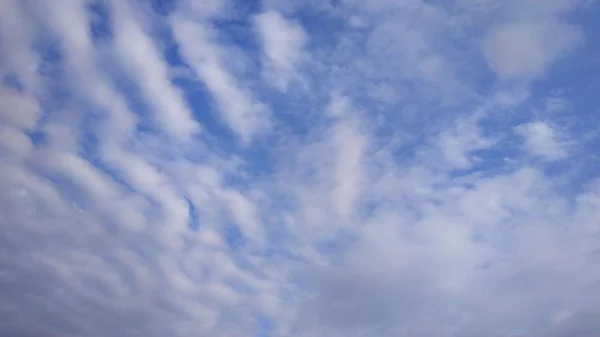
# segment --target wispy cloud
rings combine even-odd
[[[524,147],[531,155],[540,157],[546,160],[554,161],[566,158],[568,155],[568,151],[569,145],[567,141],[560,138],[560,136],[552,126],[544,122],[537,121],[521,125],[517,127],[517,132],[524,137],[525,140]]]
[[[142,24],[138,21],[127,2],[112,1],[111,6],[114,23],[114,49],[119,58],[123,63],[123,68],[128,71],[142,90],[143,94],[156,115],[157,124],[167,129],[167,131],[181,137],[187,137],[198,131],[200,126],[193,116],[182,96],[180,90],[173,85],[168,75],[168,66],[162,58],[150,37],[144,32]]]
[[[217,104],[219,112],[223,121],[246,142],[250,142],[253,137],[270,129],[270,113],[268,107],[257,99],[248,87],[238,80],[235,76],[227,67],[226,60],[222,55],[225,51],[221,49],[218,43],[218,31],[212,27],[209,20],[198,21],[182,10],[181,14],[177,12],[172,19],[172,28],[184,60],[204,83],[213,96]]]
[[[594,151],[598,146],[598,115],[594,104],[599,86],[595,42],[598,38],[597,4],[584,0],[466,1],[439,2],[390,0],[321,2],[165,1],[5,1],[0,6],[0,335],[97,336],[427,336],[592,336],[600,332],[600,269],[596,268],[600,241],[600,166]]]
[[[299,76],[297,72],[297,69],[305,56],[303,50],[307,42],[307,37],[301,26],[294,22],[291,22],[277,12],[271,11],[257,15],[255,19],[256,28],[261,39],[265,56],[265,67],[267,74],[275,85],[282,90],[286,89],[290,81],[297,80]]]

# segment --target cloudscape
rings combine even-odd
[[[600,337],[600,20],[600,1],[590,0],[0,0],[0,335],[20,337],[174,336],[181,337]]]

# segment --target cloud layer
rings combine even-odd
[[[262,337],[457,336],[593,336],[600,333],[600,214],[599,115],[594,104],[599,88],[597,3],[583,0],[435,1],[408,0],[276,1],[235,1],[5,0],[0,7],[0,336],[251,336]]]

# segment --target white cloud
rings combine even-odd
[[[552,125],[542,121],[538,121],[519,125],[516,129],[517,133],[521,135],[524,139],[524,149],[530,154],[548,161],[556,161],[564,159],[569,156],[569,144]]]
[[[227,313],[238,294],[227,282],[255,285],[254,275],[237,268],[237,261],[219,252],[228,249],[218,240],[219,234],[203,229],[197,237],[188,229],[189,209],[185,196],[177,188],[182,182],[165,173],[167,163],[151,151],[153,142],[136,144],[135,131],[139,117],[128,109],[127,97],[117,91],[108,77],[97,67],[96,54],[90,35],[87,9],[78,2],[63,2],[58,8],[41,6],[39,11],[47,13],[44,26],[60,44],[65,83],[60,83],[76,100],[87,102],[61,110],[61,100],[52,96],[26,96],[6,88],[1,89],[7,99],[2,100],[2,140],[25,159],[13,157],[2,151],[2,172],[0,202],[3,216],[0,234],[3,273],[31,276],[31,286],[23,286],[19,276],[0,281],[2,309],[8,315],[20,315],[21,307],[32,305],[22,320],[14,320],[0,328],[5,332],[62,335],[67,330],[92,336],[111,331],[184,335],[201,331],[214,335],[252,328],[253,321],[245,319],[260,301],[241,299],[237,302],[249,310],[247,314]],[[198,256],[205,258],[221,254],[222,265],[228,262],[228,269],[203,261],[203,272],[196,271]],[[28,132],[36,131],[44,135],[40,143],[34,145],[20,128]],[[163,73],[161,64],[145,64],[150,68],[139,70]],[[182,250],[187,244],[195,247],[196,257],[189,256]],[[34,18],[20,17],[25,26],[34,27]],[[59,12],[70,13],[68,23],[58,20]],[[32,36],[20,41],[26,46],[41,36]],[[149,106],[160,107],[162,103],[148,97]],[[242,205],[246,211],[242,218],[253,212],[248,205]],[[130,321],[126,325],[116,322],[125,317]],[[5,263],[6,254],[12,255],[11,263]],[[228,194],[234,197],[242,193],[232,190]],[[198,191],[204,187],[196,185],[188,188]],[[192,293],[186,288],[181,284],[192,284]],[[199,287],[204,282],[212,283],[212,287]],[[79,123],[72,123],[64,116],[77,119]],[[20,247],[18,256],[10,247]],[[204,212],[203,205],[197,205],[199,212]],[[6,52],[21,52],[15,47]],[[2,62],[2,67],[17,67]],[[92,130],[77,130],[78,125]],[[229,206],[216,201],[222,209]],[[132,20],[125,14],[120,20]],[[92,118],[88,124],[82,116]],[[186,131],[177,129],[178,136]]]
[[[333,204],[339,217],[344,221],[346,220],[356,212],[357,204],[361,192],[363,181],[364,169],[363,169],[365,153],[368,143],[363,130],[360,129],[360,120],[356,117],[347,117],[346,120],[341,121],[331,130],[332,138],[336,153],[336,160],[334,172],[335,185],[333,193]],[[342,116],[352,114],[350,103],[339,103],[340,100],[346,99],[334,96],[328,107],[332,115]]]
[[[7,88],[0,88],[0,101],[3,103],[0,107],[0,147],[9,154],[17,157],[24,158],[28,157],[33,150],[33,145],[31,140],[23,131],[27,132],[36,128],[40,115],[39,107],[35,99]]]
[[[484,39],[483,46],[483,53],[487,62],[500,78],[508,80],[515,79],[532,79],[543,75],[553,63],[580,43],[582,39],[582,35],[578,29],[564,22],[549,19],[541,21],[529,21],[509,23],[496,28],[489,32]]]
[[[112,1],[115,38],[114,44],[116,52],[125,65],[125,69],[136,79],[145,97],[151,104],[151,109],[155,110],[157,123],[160,127],[164,127],[176,136],[185,138],[199,131],[200,125],[194,118],[179,89],[172,84],[169,78],[169,67],[155,46],[153,41],[144,31],[128,3],[119,1]]]
[[[577,282],[567,281],[574,268],[585,268],[586,262],[576,257],[575,242],[583,243],[586,239],[573,228],[566,239],[556,226],[583,210],[563,208],[563,199],[556,195],[543,174],[530,168],[486,179],[476,179],[474,187],[447,182],[447,187],[438,187],[432,195],[423,199],[408,195],[400,198],[396,215],[383,207],[375,212],[379,217],[366,223],[359,244],[345,256],[344,266],[340,268],[311,269],[309,281],[319,295],[309,300],[301,310],[298,323],[301,335],[324,336],[336,332],[351,336],[392,335],[400,331],[410,334],[427,333],[449,336],[457,332],[464,336],[478,335],[491,326],[496,328],[494,336],[506,336],[517,322],[534,325],[520,325],[526,331],[546,331],[530,319],[547,310],[549,321],[568,304],[559,299],[542,310],[538,302],[554,291],[561,296],[574,296]],[[561,258],[557,260],[562,254],[570,254],[581,263],[576,267]],[[422,186],[432,186],[431,182],[413,175],[412,183]],[[412,207],[416,207],[419,213],[417,222],[411,219]],[[528,288],[536,284],[541,286],[535,290]],[[598,276],[588,275],[587,282]],[[477,241],[472,240],[473,235],[480,236]],[[550,281],[552,285],[541,288]],[[522,225],[526,218],[528,225]]]
[[[0,130],[0,148],[6,151],[10,154],[15,155],[18,157],[27,157],[31,153],[33,149],[33,145],[29,137],[27,137],[24,133],[17,129],[12,127],[2,127]]]
[[[22,3],[15,1],[5,1],[0,4],[0,35],[3,41],[3,47],[0,53],[3,60],[3,66],[0,70],[0,75],[4,76],[12,74],[18,77],[23,84],[25,90],[29,93],[39,90],[38,75],[39,60],[31,45],[32,28],[24,20],[20,20],[24,15]]]
[[[174,16],[170,22],[176,38],[180,46],[182,54],[185,60],[199,78],[203,80],[207,87],[214,97],[223,121],[234,131],[239,134],[242,140],[247,143],[251,141],[253,137],[270,130],[270,113],[266,106],[254,98],[249,89],[243,87],[234,76],[227,70],[226,65],[221,55],[222,51],[216,41],[213,30],[204,24],[193,21],[183,16]]]
[[[302,28],[299,24],[287,19],[277,12],[271,11],[260,14],[255,17],[255,22],[258,33],[261,39],[265,56],[264,66],[266,67],[266,71],[267,77],[273,81],[275,86],[282,90],[286,90],[290,82],[298,79],[297,69],[305,56],[304,49],[308,39]]]
[[[494,143],[494,141],[483,136],[481,128],[478,124],[478,119],[476,116],[468,119],[459,121],[455,128],[449,129],[442,132],[439,136],[439,147],[446,162],[451,168],[460,169],[470,169],[477,161],[477,157],[471,154],[475,151],[490,148]]]
[[[0,111],[0,117],[4,123],[10,124],[23,129],[28,130],[34,129],[36,125],[40,115],[39,107],[35,99],[18,93],[13,90],[7,89],[0,90],[0,99],[3,103],[2,109]]]

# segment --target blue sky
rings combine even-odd
[[[600,116],[596,102],[600,91],[599,2],[592,0],[384,0],[264,1],[3,0],[0,7],[0,334],[15,336],[126,336],[297,337],[444,336],[451,337],[592,336],[600,333],[600,155]]]

